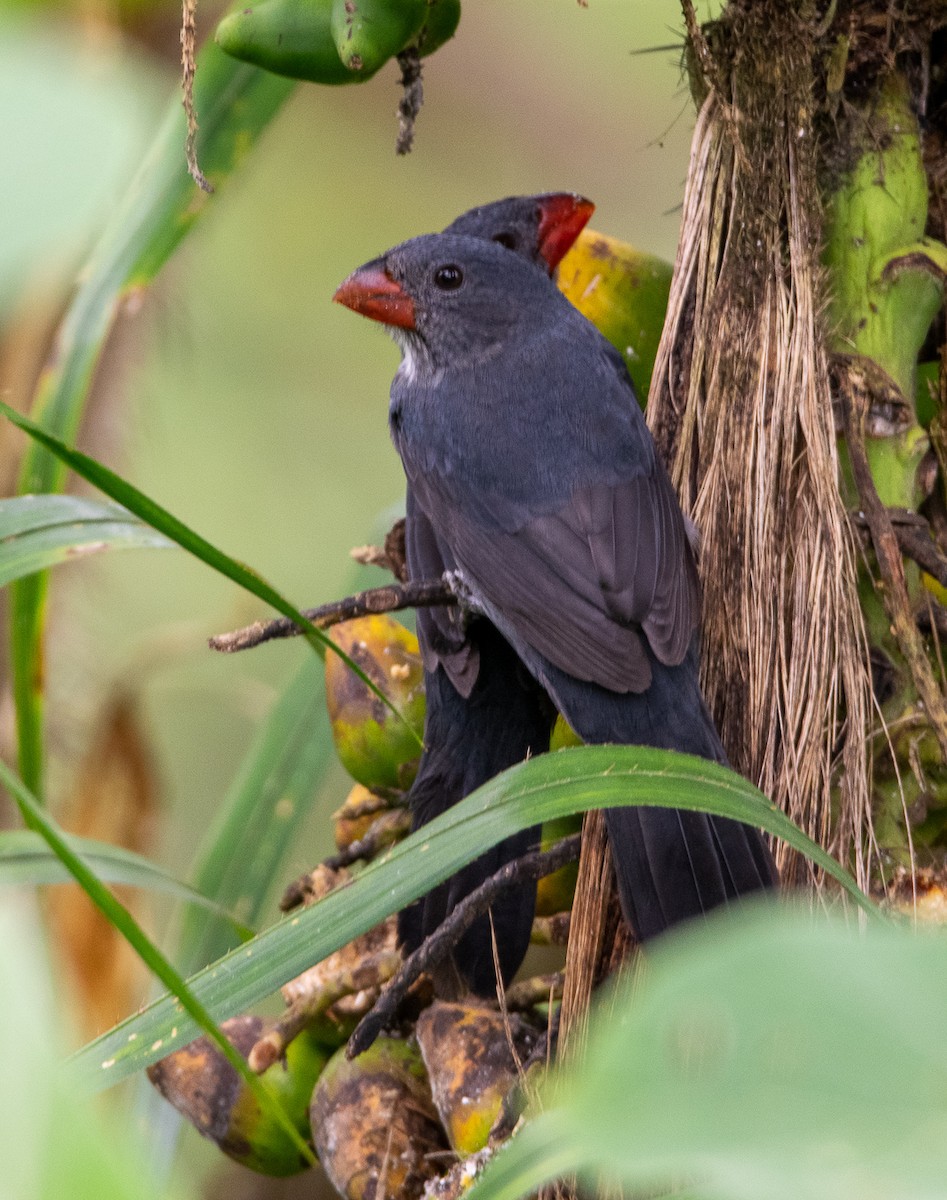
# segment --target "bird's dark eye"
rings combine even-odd
[[[446,291],[456,290],[462,286],[464,279],[464,274],[460,267],[454,264],[448,264],[437,268],[434,274],[435,285],[440,289]]]
[[[493,241],[498,244],[510,250],[516,250],[516,238],[511,232],[501,232],[494,236]]]

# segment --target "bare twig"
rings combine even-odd
[[[561,972],[530,977],[512,985],[506,992],[506,1003],[509,1011],[525,1011],[533,1008],[538,1004],[546,1003],[551,1004],[562,996],[565,975]]]
[[[396,142],[396,154],[405,155],[410,152],[413,144],[416,120],[423,104],[423,89],[421,61],[417,47],[409,47],[396,57],[402,72],[401,81],[402,95],[398,106],[399,130]]]
[[[202,172],[197,160],[196,141],[198,126],[194,103],[193,89],[196,69],[195,54],[195,22],[196,0],[182,0],[182,25],[180,37],[182,52],[182,72],[183,104],[187,120],[187,131],[185,149],[188,172],[200,188],[205,192],[211,194],[214,189]]]
[[[386,812],[373,823],[363,837],[354,841],[342,850],[324,860],[324,865],[331,869],[337,869],[361,860],[370,861],[383,850],[388,848],[404,838],[411,830],[411,817],[408,809],[399,807]]]
[[[912,560],[943,586],[947,588],[947,557],[934,539],[932,528],[924,516],[909,509],[887,508],[886,511],[902,554]],[[851,519],[855,526],[870,532],[867,518],[864,513],[851,513]]]
[[[357,561],[366,565],[374,565],[390,571],[400,583],[404,583],[408,580],[406,557],[405,532],[405,518],[400,518],[386,534],[383,547],[368,545],[353,548],[350,552],[350,556]]]
[[[353,821],[366,816],[373,816],[389,810],[393,807],[392,802],[386,797],[369,792],[368,798],[358,804],[352,804],[348,802],[333,813],[331,818],[335,821],[340,820]]]
[[[546,916],[535,916],[531,936],[531,943],[535,945],[564,947],[568,945],[572,919],[572,910],[568,910]]]
[[[579,851],[580,835],[572,835],[547,851],[534,851],[504,866],[461,901],[444,921],[405,962],[387,985],[370,1013],[365,1016],[350,1037],[346,1052],[350,1059],[367,1050],[386,1026],[392,1021],[407,992],[418,977],[446,956],[478,917],[486,912],[496,898],[511,887],[543,877],[577,858]]]
[[[453,606],[460,602],[448,581],[438,579],[386,585],[361,592],[302,612],[317,628],[326,629],[345,621],[368,615],[397,611],[410,607]],[[286,617],[265,621],[258,621],[249,626],[210,638],[208,644],[214,650],[230,653],[254,647],[270,640],[296,636],[306,631]]]
[[[310,1024],[341,999],[379,986],[382,981],[392,976],[401,962],[400,952],[394,948],[387,948],[370,955],[345,970],[337,971],[333,976],[322,981],[322,986],[300,997],[281,1014],[267,1034],[254,1045],[248,1058],[251,1068],[261,1074],[274,1062],[284,1055],[289,1044]]]
[[[866,453],[864,427],[866,408],[865,390],[850,370],[839,382],[839,396],[846,427],[847,441],[854,480],[871,538],[881,577],[880,597],[892,626],[892,632],[903,654],[939,745],[943,759],[947,762],[947,706],[931,669],[920,632],[915,621],[904,575],[900,545],[891,518],[876,491]]]

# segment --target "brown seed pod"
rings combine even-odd
[[[267,1175],[286,1176],[305,1170],[310,1166],[285,1131],[268,1112],[263,1111],[253,1094],[231,1065],[206,1037],[201,1037],[148,1068],[148,1077],[165,1098],[204,1136],[215,1142],[224,1153],[246,1167]],[[274,1063],[262,1076],[290,1116],[304,1139],[309,1140],[308,1105],[313,1088],[330,1052],[305,1030],[288,1047],[285,1057]],[[273,1023],[264,1018],[244,1014],[224,1022],[222,1028],[230,1041],[245,1056]]]
[[[330,1060],[314,1092],[310,1113],[312,1135],[322,1164],[332,1184],[345,1200],[381,1200],[385,1197],[419,1200],[426,1181],[439,1171],[437,1156],[447,1147],[437,1116],[418,1049],[399,1039],[379,1038],[367,1052],[350,1062],[342,1049]]]
[[[423,670],[416,637],[386,613],[345,622],[331,629],[329,636],[365,673],[405,717],[407,725],[382,703],[335,653],[326,655],[326,700],[338,757],[353,778],[371,790],[390,793],[405,790],[412,782],[417,769],[424,718]]]
[[[416,1034],[436,1107],[453,1148],[465,1157],[484,1148],[507,1095],[518,1079],[517,1065],[510,1048],[507,1031],[508,1026],[519,1058],[525,1058],[536,1038],[535,1030],[514,1014],[505,1019],[496,1010],[438,1001],[425,1010],[417,1020]]]

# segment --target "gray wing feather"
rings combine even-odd
[[[658,660],[670,666],[682,662],[698,622],[699,596],[696,572],[682,517],[665,471],[657,467],[614,485],[596,484],[578,489],[559,512],[526,520],[512,533],[486,526],[452,504],[429,477],[418,487],[425,507],[473,592],[504,627],[566,673],[617,692],[642,692],[652,681],[645,640]]]

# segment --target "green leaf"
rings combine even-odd
[[[865,929],[793,907],[769,906],[722,914],[655,945],[646,970],[635,980],[623,979],[597,1007],[581,1069],[562,1072],[547,1093],[548,1109],[501,1152],[468,1195],[471,1200],[514,1200],[555,1176],[575,1172],[593,1194],[604,1184],[619,1184],[637,1194],[665,1194],[686,1179],[688,1195],[706,1200],[863,1200],[868,1195],[900,1200],[947,1196],[947,1141],[939,1134],[947,1122],[947,1031],[936,999],[947,992],[947,936],[876,924]]]
[[[1,401],[0,410],[13,423],[83,478],[120,503],[149,525],[211,567],[269,604],[304,630],[304,636],[321,656],[327,647],[340,658],[348,667],[393,714],[407,726],[420,745],[422,741],[394,704],[350,657],[253,569],[224,553],[125,480],[96,460],[70,447]]]
[[[809,856],[835,878],[865,910],[878,911],[843,869],[794,825],[751,784],[721,765],[669,751],[634,746],[586,746],[543,755],[507,770],[370,865],[353,882],[303,911],[293,914],[193,977],[188,985],[219,1021],[247,1009],[310,966],[430,889],[500,841],[523,828],[590,808],[645,804],[713,812],[760,826]],[[195,1027],[182,1016],[172,997],[164,997],[80,1050],[74,1062],[86,1087],[107,1087],[194,1037]],[[159,1040],[161,1050],[150,1049]]]
[[[28,790],[8,766],[0,759],[0,781],[15,801],[26,824],[41,836],[89,898],[124,938],[145,964],[172,993],[179,1011],[186,1012],[195,1029],[200,1029],[217,1045],[225,1057],[247,1084],[257,1101],[283,1128],[305,1159],[315,1162],[312,1151],[265,1082],[249,1068],[248,1064],[217,1026],[205,1007],[194,995],[182,977],[145,933],[133,916],[101,882]]]
[[[48,365],[41,378],[32,412],[48,431],[67,442],[74,441],[98,359],[119,307],[133,292],[149,284],[209,202],[188,176],[183,155],[186,126],[179,95],[173,96],[161,131],[82,274],[82,283],[58,331]],[[235,60],[210,45],[198,56],[195,98],[201,128],[197,150],[205,174],[218,188],[241,162],[295,85]],[[17,718],[20,771],[28,787],[41,797],[43,788],[41,642],[48,577],[41,573],[16,583],[11,594],[11,660]],[[60,461],[36,444],[25,456],[18,487],[20,493],[61,492],[66,471]]]
[[[170,1190],[159,1184],[148,1167],[138,1128],[125,1107],[98,1108],[80,1096],[62,1068],[61,1032],[70,1023],[61,1003],[63,990],[54,984],[46,950],[47,937],[37,907],[26,893],[13,891],[0,894],[0,1010],[5,1016],[0,1031],[0,1056],[5,1066],[0,1078],[0,1160],[3,1164],[2,1194],[6,1200],[171,1200],[196,1199],[197,1193],[184,1181]]]
[[[217,818],[200,853],[193,877],[197,891],[211,897],[252,925],[256,924],[286,851],[309,813],[315,790],[334,754],[322,687],[323,665],[316,657],[307,657],[282,696],[276,702],[249,750],[235,780],[218,809]],[[187,913],[180,939],[180,958],[191,970],[204,965],[236,944],[225,927],[207,922],[195,911]]]
[[[0,501],[0,586],[52,566],[105,550],[142,547],[165,548],[173,543],[117,505],[60,495],[29,495]]]
[[[152,861],[119,846],[69,835],[63,835],[65,842],[101,880],[165,893],[190,904],[210,911],[227,922],[236,931],[237,941],[253,937],[253,930],[236,920],[224,906],[173,877]],[[74,878],[38,832],[26,830],[0,831],[0,886],[61,884],[74,882]]]

